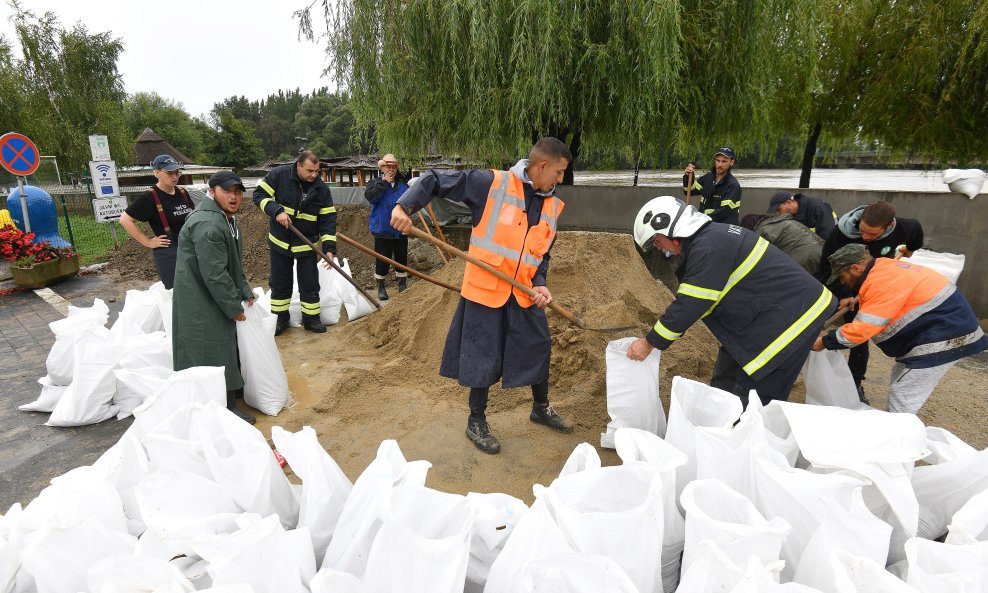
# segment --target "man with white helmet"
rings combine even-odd
[[[825,321],[837,309],[837,301],[831,293],[792,259],[757,235],[736,225],[717,223],[681,201],[669,196],[653,198],[641,208],[634,223],[634,240],[644,250],[657,248],[669,254],[683,256],[677,274],[680,284],[676,297],[646,336],[634,342],[626,353],[632,360],[644,360],[653,348],[666,349],[700,318],[740,367],[737,373],[734,390],[746,407],[748,390],[755,389],[763,403],[776,399],[785,400]]]

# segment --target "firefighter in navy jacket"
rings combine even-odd
[[[837,301],[831,293],[792,259],[757,235],[738,226],[712,222],[709,217],[673,197],[663,196],[649,201],[640,211],[634,225],[635,240],[642,249],[658,248],[683,257],[677,274],[681,281],[676,297],[648,334],[630,345],[627,355],[634,360],[644,360],[653,348],[666,349],[697,321],[702,320],[739,366],[734,390],[746,407],[748,390],[755,389],[764,404],[774,399],[785,400],[824,322],[837,309]]]
[[[303,151],[295,162],[274,168],[259,182],[253,194],[253,202],[271,218],[269,228],[271,309],[278,317],[276,335],[281,334],[289,325],[289,306],[293,289],[293,267],[297,264],[297,276],[304,327],[310,331],[323,334],[326,330],[320,319],[320,307],[317,256],[311,248],[288,228],[289,223],[322,249],[326,255],[333,257],[336,251],[336,211],[330,191],[320,177],[320,165],[318,157],[311,151]]]

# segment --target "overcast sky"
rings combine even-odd
[[[123,42],[124,50],[117,64],[127,92],[154,91],[164,97],[180,102],[193,117],[207,114],[214,103],[233,95],[244,95],[251,99],[260,99],[277,90],[300,88],[304,93],[320,86],[334,87],[330,80],[321,75],[326,63],[324,51],[314,43],[299,40],[292,12],[307,4],[308,0],[197,0],[22,0],[22,5],[39,15],[47,11],[55,12],[66,29],[78,21],[84,23],[91,33],[109,31]],[[13,40],[12,11],[6,0],[0,0],[0,33]]]

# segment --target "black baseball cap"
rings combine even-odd
[[[208,186],[212,188],[219,186],[226,190],[228,190],[234,187],[238,187],[243,191],[247,191],[240,177],[231,171],[227,171],[223,170],[213,174],[208,181]]]
[[[722,155],[733,160],[735,159],[735,153],[731,147],[727,146],[723,146],[715,152],[715,156]]]
[[[162,170],[170,172],[181,169],[181,164],[174,158],[170,155],[162,154],[154,158],[151,165],[154,170]]]
[[[770,214],[774,214],[777,212],[779,205],[791,199],[795,199],[794,194],[787,192],[777,192],[772,196],[767,213]]]

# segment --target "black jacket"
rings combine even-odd
[[[894,258],[898,245],[905,245],[909,251],[914,251],[922,247],[924,242],[924,232],[918,220],[898,217],[894,218],[894,227],[881,237],[870,242],[863,242],[859,229],[860,218],[865,206],[860,206],[841,216],[835,229],[825,242],[821,256],[820,264],[816,277],[822,282],[826,282],[831,274],[829,256],[845,245],[852,243],[864,244],[874,258],[885,257]],[[832,287],[843,295],[843,287]]]
[[[825,240],[829,237],[835,227],[837,217],[832,207],[824,200],[802,194],[795,194],[794,198],[799,204],[797,212],[792,218],[801,223]]]
[[[682,263],[677,273],[681,281],[676,297],[646,337],[650,344],[662,351],[698,320],[702,320],[735,361],[756,381],[778,368],[799,350],[811,346],[807,342],[818,333],[824,322],[838,307],[834,296],[791,258],[752,232],[734,225],[708,223],[692,236],[683,240]]]
[[[697,210],[709,216],[715,222],[739,225],[739,211],[741,204],[741,189],[739,183],[730,171],[718,182],[715,182],[715,170],[712,170],[698,178],[694,178],[694,184],[692,188],[692,194],[699,193],[702,197],[702,202]],[[690,177],[684,174],[683,183],[683,190],[685,196]]]
[[[297,174],[295,162],[289,164],[275,167],[259,182],[253,194],[253,202],[271,218],[268,237],[271,248],[296,257],[312,255],[312,249],[289,229],[276,222],[275,218],[282,210],[289,215],[293,226],[323,250],[327,255],[336,252],[336,209],[329,189],[318,176],[304,192],[302,183]]]

